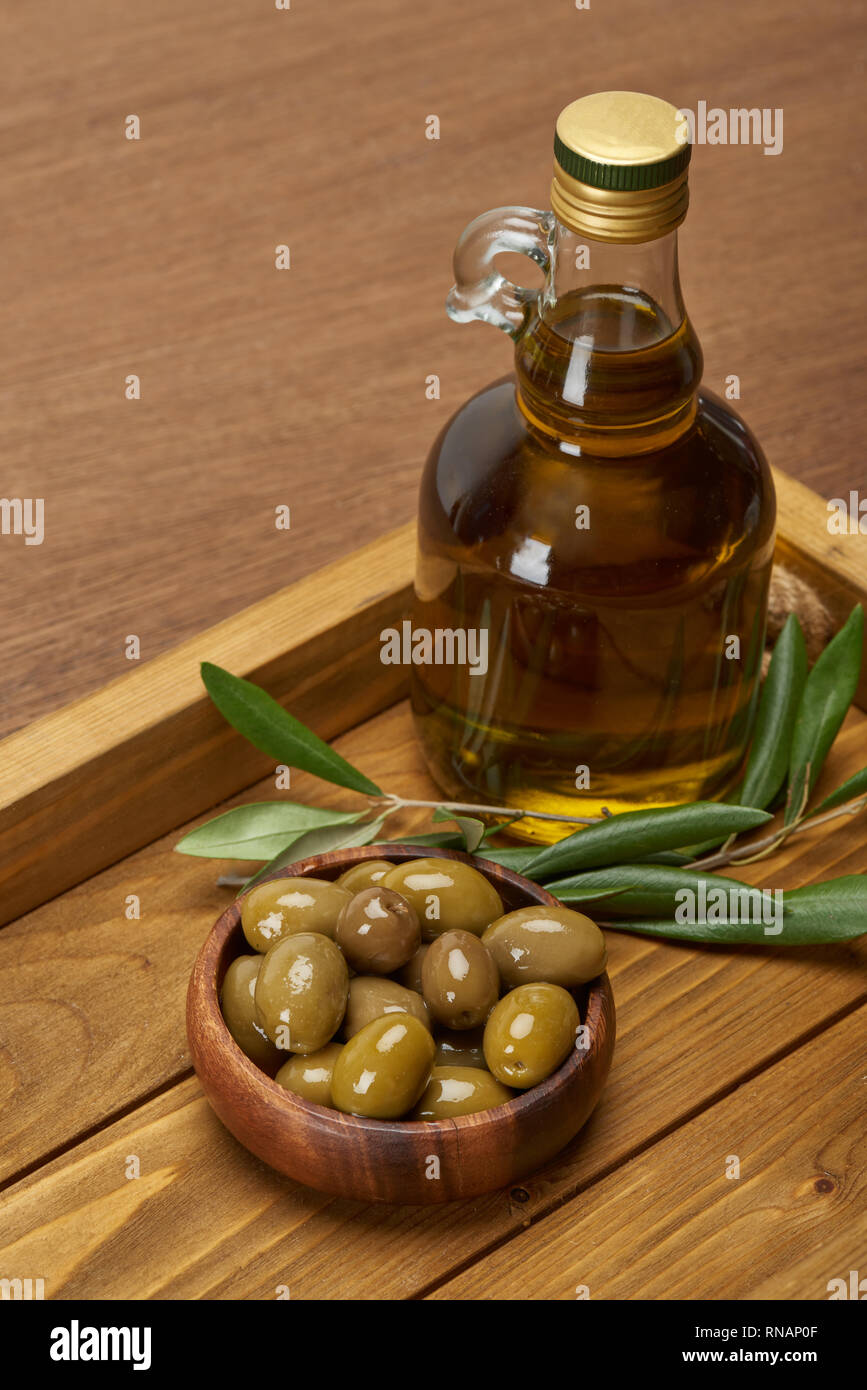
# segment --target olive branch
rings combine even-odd
[[[201,668],[203,683],[215,706],[241,735],[279,764],[302,770],[363,796],[366,805],[358,811],[339,812],[286,801],[255,802],[224,813],[189,832],[174,848],[185,854],[260,863],[251,878],[225,875],[220,883],[249,887],[283,866],[315,854],[374,843],[403,843],[460,849],[504,865],[543,884],[558,900],[602,914],[606,926],[653,936],[702,942],[802,945],[848,940],[867,931],[867,874],[856,873],[785,893],[785,931],[769,938],[760,922],[680,922],[675,912],[685,890],[698,894],[721,890],[768,894],[713,871],[765,859],[788,841],[826,823],[856,816],[867,807],[867,766],[811,808],[812,794],[827,756],[856,694],[862,663],[864,613],[858,605],[809,671],[803,631],[796,615],[790,615],[776,643],[761,693],[752,741],[741,782],[726,800],[584,817],[487,804],[407,799],[381,788],[256,685],[207,662]],[[523,818],[577,825],[577,829],[546,847],[497,847],[492,838]],[[407,809],[430,809],[432,822],[452,822],[458,829],[389,839],[383,829],[392,816]],[[768,834],[745,841],[764,827]],[[782,821],[770,829],[775,813]]]

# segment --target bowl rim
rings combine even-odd
[[[397,1138],[426,1131],[450,1130],[497,1123],[506,1112],[520,1118],[543,1106],[582,1070],[589,1069],[600,1048],[600,1028],[607,1003],[613,1003],[610,981],[605,971],[570,993],[586,990],[586,1007],[581,1021],[589,1030],[589,1046],[583,1049],[573,1048],[558,1068],[542,1081],[496,1106],[464,1115],[435,1120],[383,1120],[350,1114],[309,1100],[281,1086],[244,1053],[230,1033],[221,1012],[217,976],[220,963],[232,935],[240,930],[242,891],[220,915],[211,928],[197,956],[187,991],[187,1030],[192,1048],[191,1021],[202,1009],[211,1032],[226,1045],[226,1080],[231,1076],[289,1117],[295,1112],[341,1132],[371,1131]],[[259,879],[255,885],[289,877],[316,877],[316,868],[337,869],[337,873],[370,859],[387,859],[399,850],[395,864],[414,858],[444,858],[466,863],[485,874],[485,866],[496,871],[496,877],[516,891],[531,896],[526,906],[563,906],[546,889],[500,864],[462,851],[401,843],[349,847],[301,859]],[[208,1094],[198,1068],[193,1047],[193,1066]],[[251,950],[239,954],[257,954]]]

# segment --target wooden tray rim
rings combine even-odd
[[[407,684],[405,669],[379,661],[381,629],[398,624],[410,606],[415,552],[415,525],[410,523],[230,617],[91,694],[0,740],[0,927],[253,785],[273,769],[273,762],[254,750],[227,725],[208,699],[199,678],[199,662],[208,659],[258,683],[326,739],[336,738],[404,697]],[[838,627],[857,601],[867,606],[867,536],[834,537],[827,531],[828,505],[806,486],[774,469],[778,506],[778,558],[820,590]],[[867,656],[856,702],[867,711]]]

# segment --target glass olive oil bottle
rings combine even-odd
[[[436,780],[451,798],[580,817],[724,795],[736,781],[751,730],[758,687],[774,536],[775,504],[771,474],[757,441],[729,405],[701,387],[702,352],[683,305],[678,275],[677,228],[687,212],[689,145],[677,109],[650,95],[613,92],[590,95],[566,107],[557,121],[551,213],[520,207],[497,209],[471,222],[457,245],[448,312],[458,323],[478,319],[503,329],[515,342],[515,373],[489,386],[457,411],[433,446],[421,483],[414,631],[428,632],[437,657],[413,666],[413,709],[425,757]],[[497,272],[493,259],[504,250],[524,252],[547,273],[541,291],[514,285]],[[513,827],[522,838],[551,842],[571,827],[529,817]]]

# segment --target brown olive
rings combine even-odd
[[[607,957],[604,935],[589,917],[565,907],[538,906],[522,908],[504,915],[488,927],[482,939],[495,961],[504,984],[510,988],[524,983],[547,982],[571,989],[594,978],[604,970]]]
[[[228,966],[221,992],[221,1009],[227,1027],[235,1042],[252,1061],[265,1070],[273,1070],[280,1060],[280,1053],[265,1032],[256,1009],[254,992],[263,957],[259,954],[239,956]]]
[[[434,1035],[436,1046],[435,1066],[455,1066],[487,1070],[483,1047],[484,1028],[478,1028],[459,1031],[437,1030]]]
[[[343,1045],[337,1043],[330,1043],[317,1051],[307,1055],[295,1055],[283,1064],[274,1078],[276,1082],[289,1091],[315,1103],[332,1107],[331,1086],[333,1069]]]
[[[380,1017],[372,1021],[346,1043],[335,1065],[332,1080],[333,1105],[344,1112],[380,1119],[394,1119],[406,1114],[420,1098],[429,1078],[435,1049],[431,1034],[414,1016],[406,1015]]]
[[[580,1021],[579,1011],[573,997],[560,986],[548,983],[521,985],[503,997],[489,1016],[484,1032],[484,1053],[489,1070],[504,1084],[523,1089],[533,1086],[551,1074],[565,1059],[574,1045]]]
[[[429,944],[422,944],[410,959],[397,973],[397,979],[402,985],[418,993],[422,993],[422,970],[424,959],[429,949]]]
[[[412,1014],[429,1030],[431,1026],[428,1010],[420,994],[405,988],[395,981],[379,976],[358,975],[350,981],[348,1001],[343,1026],[343,1035],[347,1040],[374,1019],[393,1014]]]
[[[499,1082],[487,1069],[453,1066],[434,1066],[426,1089],[412,1112],[412,1118],[416,1120],[435,1121],[487,1110],[503,1104],[512,1099],[516,1093]]]
[[[287,877],[258,884],[241,901],[241,917],[244,934],[251,947],[264,954],[278,941],[296,932],[313,932],[334,938],[336,922],[342,908],[352,898],[348,891],[329,881],[312,878]]]
[[[343,873],[337,878],[336,883],[350,893],[357,893],[363,889],[380,883],[385,876],[395,866],[390,862],[376,859],[363,861],[354,865]]]
[[[415,909],[421,923],[423,940],[431,941],[448,930],[464,930],[479,936],[492,921],[503,915],[503,904],[497,892],[483,874],[468,864],[445,858],[429,857],[405,862],[393,868],[382,882],[405,896]]]
[[[498,997],[500,984],[498,972],[491,955],[478,937],[468,932],[452,930],[438,937],[431,945],[424,961],[422,973],[423,996],[433,1017],[451,1029],[461,1030],[475,1027],[485,1022]]]
[[[317,1051],[331,1040],[341,1023],[347,1002],[349,981],[346,963],[338,947],[327,936],[311,933],[295,933],[278,942],[266,955],[260,969],[255,992],[255,1001],[267,1035],[283,1051],[307,1054]]]
[[[403,965],[414,955],[420,943],[420,928],[418,918],[413,908],[401,894],[380,884],[363,890],[351,897],[342,909],[336,926],[336,940],[350,965],[360,973],[386,975]]]

